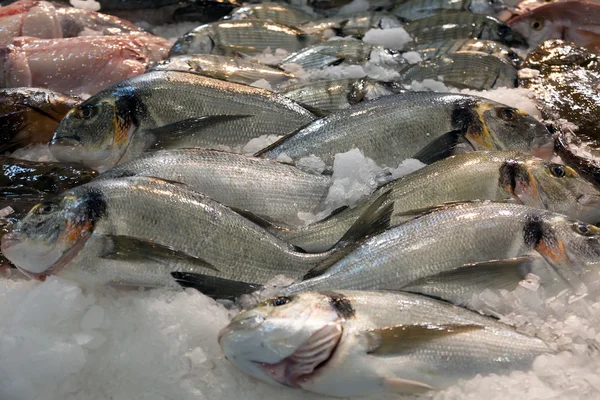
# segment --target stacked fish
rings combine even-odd
[[[587,94],[588,111],[575,114],[579,140],[593,140],[599,117],[597,45],[598,6],[592,3],[563,2],[513,9],[498,0],[428,0],[362,1],[358,11],[346,1],[318,0],[302,6],[283,3],[185,2],[100,1],[101,9],[122,16],[133,15],[130,8],[159,8],[204,24],[181,36],[173,45],[118,17],[41,1],[22,0],[0,8],[2,59],[2,148],[7,151],[45,142],[56,162],[35,162],[3,157],[0,205],[16,211],[11,217],[1,210],[3,226],[2,253],[21,273],[40,281],[53,274],[89,286],[192,287],[213,298],[233,300],[263,289],[283,274],[294,282],[278,289],[278,295],[235,317],[218,337],[225,356],[244,372],[267,382],[342,398],[387,390],[409,393],[443,389],[464,378],[529,368],[537,355],[558,351],[557,345],[522,334],[490,317],[499,311],[480,307],[472,300],[485,291],[510,291],[532,280],[551,296],[571,296],[571,301],[595,295],[600,267],[600,195],[596,162],[563,150],[567,166],[554,157],[555,144],[568,140],[563,125],[547,126],[518,108],[456,90],[535,87],[545,119],[569,118],[577,105],[560,99],[581,99],[575,91]],[[340,155],[355,153],[378,168],[367,195],[338,209],[331,202]],[[560,79],[583,72],[589,77],[568,90]],[[423,167],[402,177],[397,168],[409,159]],[[575,29],[571,21],[586,16],[586,26]],[[434,83],[446,91],[415,91]],[[508,25],[494,16],[511,16]],[[527,56],[527,48],[542,44]]]

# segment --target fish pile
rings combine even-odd
[[[343,0],[311,0],[306,4],[272,3],[240,4],[234,1],[99,1],[101,13],[43,1],[20,0],[0,8],[0,37],[3,87],[0,91],[1,148],[8,153],[43,144],[55,161],[29,161],[3,156],[0,194],[1,266],[12,266],[29,278],[43,281],[52,275],[68,279],[90,290],[106,287],[192,288],[234,307],[266,291],[275,295],[234,317],[217,338],[223,353],[239,370],[268,383],[335,397],[359,396],[382,392],[417,393],[446,389],[462,379],[529,369],[536,357],[565,350],[561,343],[523,333],[497,320],[504,310],[475,301],[484,292],[499,294],[534,285],[548,296],[578,303],[597,298],[600,291],[600,166],[593,155],[580,153],[582,142],[597,152],[599,109],[599,4],[577,1],[513,5],[497,0],[404,0],[351,2]],[[489,99],[482,90],[531,88],[544,121],[518,107]],[[191,21],[201,24],[170,43],[125,19],[153,21],[152,12],[163,22]],[[342,169],[367,177],[357,187]],[[270,287],[284,275],[291,283]]]

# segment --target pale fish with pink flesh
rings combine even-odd
[[[446,388],[461,379],[470,379],[479,374],[506,374],[516,370],[528,370],[538,355],[553,352],[553,346],[539,339],[519,333],[512,328],[480,314],[429,298],[413,294],[398,292],[339,291],[304,293],[266,300],[255,308],[237,316],[219,333],[219,343],[227,359],[244,372],[270,384],[302,389],[323,395],[346,397],[391,391],[405,393],[416,393]]]

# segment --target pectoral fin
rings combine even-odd
[[[396,377],[397,378],[384,378],[384,383],[388,386],[394,391],[399,393],[416,394],[423,393],[434,389],[434,388],[426,384],[420,382]]]
[[[454,130],[449,132],[448,132],[433,140],[412,157],[426,164],[430,164],[437,161],[444,159],[454,154],[454,150],[460,143],[464,143],[463,138],[464,134],[464,130]]]
[[[235,299],[241,295],[248,294],[263,288],[263,286],[258,284],[252,284],[199,274],[186,272],[175,271],[171,273],[176,282],[183,287],[188,287],[193,288],[212,298],[219,299]]]

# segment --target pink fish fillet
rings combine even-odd
[[[2,66],[0,77],[0,86],[9,88],[27,86],[42,87],[68,94],[93,94],[110,85],[130,77],[143,73],[149,63],[167,58],[171,43],[167,40],[153,35],[135,35],[107,36],[95,36],[60,39],[39,39],[27,37],[16,38],[10,45],[0,50],[0,62]]]
[[[0,8],[0,45],[4,46],[10,43],[14,37],[21,36],[29,36],[43,38],[62,38],[62,30],[56,14],[56,9],[51,3],[44,1],[21,0],[10,5]]]

